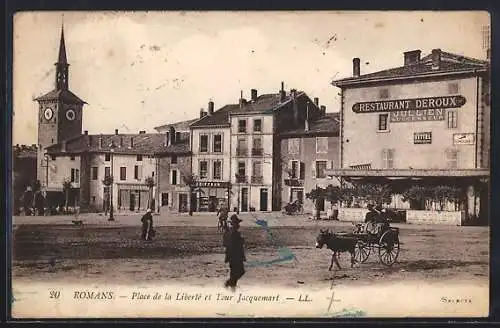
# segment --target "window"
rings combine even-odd
[[[139,178],[139,167],[140,166],[136,165],[134,167],[134,179],[138,180]]]
[[[245,133],[246,131],[246,120],[239,120],[238,123],[238,133]]]
[[[252,154],[256,156],[262,156],[263,154],[262,145],[262,141],[260,137],[254,137],[253,140]]]
[[[457,128],[458,114],[456,111],[448,111],[447,114],[447,127],[450,128]]]
[[[316,140],[316,152],[319,153],[327,153],[328,151],[328,137],[317,137]]]
[[[98,167],[92,167],[92,180],[97,180],[98,178]]]
[[[75,182],[78,183],[79,183],[79,179],[80,177],[79,173],[79,169],[75,169]]]
[[[175,169],[171,171],[171,185],[177,185],[178,183],[178,170],[175,170]]]
[[[458,149],[447,149],[446,151],[447,163],[447,167],[453,169],[459,168],[458,167]]]
[[[175,138],[176,142],[181,140],[181,132],[175,132]]]
[[[242,161],[243,162],[238,162],[238,169],[237,171],[240,178],[239,179],[240,182],[243,182],[246,177],[246,163]]]
[[[168,206],[169,200],[169,194],[167,193],[162,193],[161,196],[161,206]]]
[[[214,180],[218,180],[222,179],[222,162],[220,161],[214,161],[213,166],[213,178]]]
[[[327,162],[325,161],[316,161],[316,178],[326,178],[326,170]]]
[[[73,167],[71,170],[70,182],[75,182],[75,170]]]
[[[111,172],[110,174],[111,170],[110,172],[110,167],[105,167],[105,177],[107,177],[111,176]]]
[[[386,169],[390,169],[394,168],[394,157],[395,149],[383,149],[382,152],[382,156],[383,168]]]
[[[138,161],[142,161],[143,159],[143,155],[139,154],[139,156],[138,154],[136,160]]]
[[[293,138],[288,140],[288,153],[291,154],[300,154],[300,139],[298,138]]]
[[[76,160],[75,159],[75,156],[71,156],[70,159],[72,161]]]
[[[199,175],[201,179],[206,179],[208,176],[208,162],[206,161],[200,161],[199,164]]]
[[[208,135],[200,135],[200,152],[208,152]]]
[[[262,132],[262,120],[260,119],[254,119],[253,130],[255,132]]]
[[[171,158],[171,163],[173,164],[177,164],[177,156],[173,155]]]
[[[459,86],[458,82],[448,83],[448,93],[451,94],[458,94],[459,92]]]
[[[105,154],[105,161],[110,161],[110,154]]]
[[[120,167],[120,180],[126,180],[126,167]]]
[[[251,174],[255,177],[261,177],[262,175],[262,162],[258,161],[254,161],[256,162],[253,162],[253,174]]]
[[[56,156],[52,155],[51,158],[51,160],[56,160]]]
[[[216,134],[215,136],[214,134],[213,147],[213,151],[218,153],[222,152],[222,135],[220,134]]]
[[[291,160],[289,175],[291,179],[299,179],[304,180],[305,174],[305,167],[304,163],[294,160],[292,162]]]
[[[246,156],[247,154],[247,142],[245,138],[238,138],[237,143],[237,155],[240,156]]]
[[[92,203],[95,204],[96,200],[96,196],[92,196]]]
[[[385,88],[379,90],[379,98],[382,99],[388,99],[389,97],[389,89]]]
[[[378,131],[387,131],[388,129],[388,114],[379,114],[378,119]]]

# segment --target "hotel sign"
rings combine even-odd
[[[432,142],[432,132],[415,132],[414,135],[414,144],[431,144]]]
[[[229,182],[219,181],[197,181],[195,185],[195,187],[199,187],[220,188],[229,188]]]

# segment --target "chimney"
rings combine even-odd
[[[103,145],[103,140],[102,133],[99,137],[99,149],[101,149]]]
[[[203,109],[202,107],[200,110],[200,118],[204,118],[202,117],[206,116],[206,114]]]
[[[115,135],[118,135],[118,129],[115,129]]]
[[[138,134],[144,134],[147,132],[143,130],[142,130],[138,132],[140,133]]]
[[[132,137],[130,137],[130,148],[133,148],[134,146],[134,138]]]
[[[281,85],[281,89],[279,93],[280,95],[280,102],[284,102],[286,98],[286,93],[284,89],[284,83],[282,80]]]
[[[315,107],[319,107],[319,98],[317,97],[314,98],[314,104],[317,106]]]
[[[353,77],[359,77],[360,75],[360,59],[358,58],[353,58]]]
[[[209,101],[208,106],[208,115],[212,115],[214,112],[214,103],[213,101]]]
[[[84,133],[84,135],[88,135],[88,130],[85,130]]]
[[[246,101],[243,97],[243,92],[241,89],[240,93],[239,106],[241,108],[242,108],[246,102]]]
[[[321,115],[324,116],[326,115],[326,106],[324,105],[323,104],[320,108]]]
[[[257,90],[255,89],[251,89],[251,99],[254,103],[257,99]]]
[[[290,92],[291,97],[294,98],[296,97],[297,90],[295,89],[291,89]]]
[[[421,51],[419,50],[414,50],[410,51],[404,52],[404,66],[412,65],[417,64],[420,62]]]
[[[175,129],[174,127],[170,127],[169,131],[170,141],[170,145],[173,145],[174,144],[176,140],[176,136]]]
[[[441,57],[441,49],[433,49],[432,52],[432,69],[434,70],[438,70],[440,69]]]
[[[309,130],[309,101],[306,106],[306,116],[305,120],[304,125],[305,132],[308,132]]]

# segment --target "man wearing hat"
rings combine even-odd
[[[151,240],[154,235],[153,225],[152,210],[148,208],[146,212],[142,217],[141,219],[142,225],[142,239],[145,240]]]
[[[365,223],[367,223],[374,222],[379,213],[378,212],[373,204],[369,203],[367,206],[368,211],[365,216]]]
[[[230,287],[234,290],[237,284],[237,281],[242,277],[245,272],[244,267],[244,263],[246,260],[244,249],[244,241],[239,230],[241,219],[239,219],[237,215],[233,214],[230,218],[231,228],[224,233],[223,242],[226,248],[225,255],[225,262],[229,263],[230,271],[230,277],[225,283],[225,287]]]

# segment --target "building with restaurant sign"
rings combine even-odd
[[[429,55],[422,57],[420,49],[404,53],[402,66],[368,74],[360,74],[360,58],[353,58],[353,76],[335,81],[331,84],[341,89],[340,169],[329,171],[329,175],[347,179],[360,179],[364,181],[383,181],[389,183],[396,189],[418,184],[459,186],[463,192],[464,200],[459,206],[468,218],[487,218],[488,200],[490,135],[490,81],[489,62],[452,54],[435,48]],[[399,208],[411,208],[410,204],[394,198],[392,206]]]

